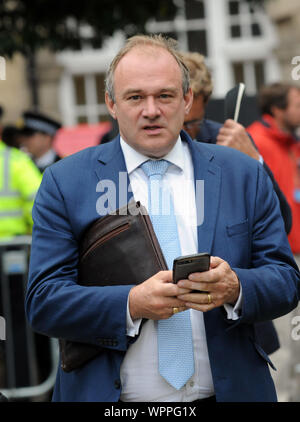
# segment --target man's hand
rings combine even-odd
[[[217,137],[217,144],[230,147],[238,150],[257,160],[259,160],[260,157],[258,152],[253,145],[244,127],[240,124],[231,119],[227,119],[221,129]]]
[[[178,287],[178,285],[173,284],[172,277],[173,271],[161,271],[156,274],[142,283],[132,288],[129,294],[129,309],[132,320],[140,318],[145,318],[154,320],[167,319],[173,315],[173,308],[179,308],[179,311],[183,311],[187,309],[184,301],[180,300],[178,296],[189,292],[191,290]]]
[[[187,280],[181,280],[177,283],[178,287],[193,290],[205,291],[205,293],[188,293],[177,296],[179,299],[183,301],[186,307],[205,312],[214,308],[227,304],[234,305],[239,297],[240,287],[239,281],[236,273],[232,270],[227,262],[218,257],[211,257],[210,270],[204,272],[191,274]]]

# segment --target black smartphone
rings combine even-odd
[[[189,274],[196,272],[208,271],[210,267],[210,254],[206,253],[201,253],[179,257],[173,260],[173,282],[176,284],[179,280],[188,278]],[[201,292],[197,291],[199,293]]]

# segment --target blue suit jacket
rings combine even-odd
[[[182,132],[183,140],[189,143],[194,165],[195,180],[204,180],[204,221],[198,228],[198,239],[199,251],[207,251],[228,261],[239,277],[243,291],[242,317],[236,322],[228,321],[222,306],[204,314],[208,349],[217,401],[276,401],[276,394],[268,366],[269,358],[256,341],[253,323],[278,317],[291,311],[298,303],[299,274],[287,241],[277,199],[270,182],[261,165],[247,156],[229,148],[199,143],[191,140]],[[131,198],[131,193],[126,194],[129,182],[123,155],[118,138],[107,144],[86,149],[57,163],[46,170],[33,209],[34,226],[29,279],[26,301],[27,316],[34,329],[49,336],[66,338],[72,340],[94,344],[106,344],[105,349],[99,356],[81,368],[70,373],[64,373],[59,367],[53,401],[118,401],[121,389],[120,376],[120,366],[130,342],[126,335],[126,310],[128,293],[132,286],[106,287],[84,287],[77,284],[78,247],[82,233],[90,223],[99,218],[95,206],[104,189],[115,183],[117,196],[115,207],[119,207]],[[126,176],[119,180],[120,171]]]
[[[256,337],[264,350],[268,355],[279,349],[280,345],[278,336],[274,325],[272,321],[264,321],[255,324],[255,331]],[[273,186],[278,198],[281,212],[284,222],[287,234],[290,232],[292,224],[292,216],[290,207],[279,187],[271,171],[264,161],[263,165],[271,179]],[[223,125],[221,123],[208,119],[203,119],[200,129],[196,137],[197,141],[216,144],[217,138],[219,131]],[[255,143],[250,135],[249,137],[256,148]]]

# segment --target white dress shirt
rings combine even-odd
[[[159,401],[186,402],[214,395],[214,389],[207,347],[206,336],[203,317],[203,312],[190,310],[193,338],[195,365],[195,373],[180,390],[176,390],[159,374],[158,367],[157,338],[157,322],[149,320],[143,324],[139,338],[129,347],[121,367],[121,380],[122,390],[120,399],[126,402]],[[193,165],[188,145],[179,138],[174,147],[164,158],[173,164],[169,166],[162,183],[168,186],[172,193],[182,255],[197,253],[198,249]],[[148,201],[148,186],[147,177],[139,166],[150,158],[141,154],[128,145],[125,141],[121,139],[121,147],[123,152],[133,194],[136,201],[140,201],[147,209]],[[128,311],[127,314],[127,335],[134,337],[139,331],[141,320],[132,322]],[[237,306],[233,307],[226,305],[227,316],[231,319],[238,319]]]

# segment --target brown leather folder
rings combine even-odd
[[[113,286],[133,284],[139,284],[152,276],[159,271],[168,269],[166,263],[146,209],[139,202],[131,201],[127,205],[117,210],[113,213],[98,219],[87,229],[83,236],[80,249],[78,273],[78,283],[84,286]],[[75,342],[64,339],[59,340],[61,356],[61,366],[64,371],[69,372],[81,366],[98,355],[104,348],[89,344]]]

